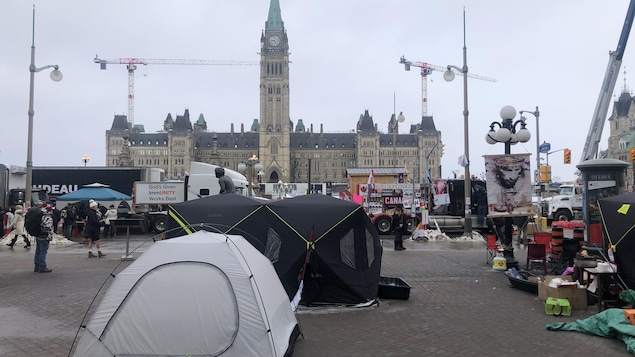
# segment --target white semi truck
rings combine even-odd
[[[25,189],[26,185],[26,167],[11,165],[0,164],[0,196],[2,197],[0,205],[3,210],[5,210],[18,204],[24,205],[26,200],[26,193]],[[29,205],[31,206],[38,205],[44,202],[50,202],[49,196],[46,190],[38,188],[32,188],[32,196]]]
[[[220,186],[214,170],[220,166],[199,162],[191,162],[190,170],[184,181],[146,182],[135,182],[135,192],[134,203],[137,208],[134,213],[145,215],[148,221],[148,226],[152,231],[159,233],[165,230],[167,219],[167,205],[206,197],[220,194]],[[228,168],[224,168],[226,176],[232,179],[236,190],[236,194],[247,195],[248,182],[244,175]]]
[[[555,221],[569,221],[575,219],[581,219],[583,206],[582,191],[580,184],[562,184],[558,190],[558,194],[550,199],[549,204],[549,208],[548,219]]]

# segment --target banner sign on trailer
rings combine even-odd
[[[135,191],[134,200],[135,204],[170,204],[183,202],[185,195],[185,186],[184,182],[135,182]]]

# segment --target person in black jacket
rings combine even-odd
[[[53,208],[52,212],[53,226],[53,233],[56,234],[58,229],[59,223],[61,220],[61,212],[59,209],[58,210],[54,204],[52,207]]]
[[[72,233],[73,225],[77,219],[77,212],[75,206],[69,203],[63,208],[61,212],[61,216],[60,216],[63,221],[63,234],[67,239],[71,239]]]
[[[394,250],[403,250],[407,249],[403,246],[403,234],[407,228],[406,224],[406,220],[402,207],[396,207],[394,212],[392,221],[394,234],[395,234],[394,243]]]
[[[102,257],[107,255],[103,254],[100,249],[100,232],[102,217],[102,215],[99,209],[99,206],[97,202],[91,200],[89,206],[90,208],[87,213],[87,225],[86,229],[88,233],[90,239],[88,242],[88,247],[89,251],[88,256],[89,258],[96,257]],[[92,247],[93,241],[97,248],[97,255],[94,255],[92,251]]]

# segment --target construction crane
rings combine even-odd
[[[431,74],[434,71],[439,71],[444,72],[449,68],[446,66],[439,66],[419,61],[415,61],[415,62],[407,60],[403,55],[400,59],[399,63],[404,64],[405,70],[410,71],[410,66],[420,67],[421,79],[422,101],[422,117],[427,115],[427,76]],[[489,81],[496,82],[496,79],[477,75],[469,73],[468,72],[467,77],[477,79]],[[462,76],[464,73],[457,73]]]
[[[100,59],[97,54],[93,61],[100,65],[101,70],[105,70],[107,64],[123,64],[127,66],[128,74],[128,122],[132,128],[134,125],[134,72],[137,68],[137,65],[159,64],[162,65],[259,65],[260,61],[243,61],[221,60],[204,60],[182,59],[153,59],[131,58],[121,58],[109,60]]]
[[[611,98],[618,76],[624,52],[635,16],[635,0],[631,0],[627,12],[616,50],[609,52],[609,60],[596,105],[589,130],[587,136],[580,162],[596,158],[599,150],[599,144],[606,119]]]

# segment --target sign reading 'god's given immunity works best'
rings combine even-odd
[[[185,186],[184,182],[135,182],[134,199],[135,204],[170,204],[182,202],[184,201],[185,193]]]

